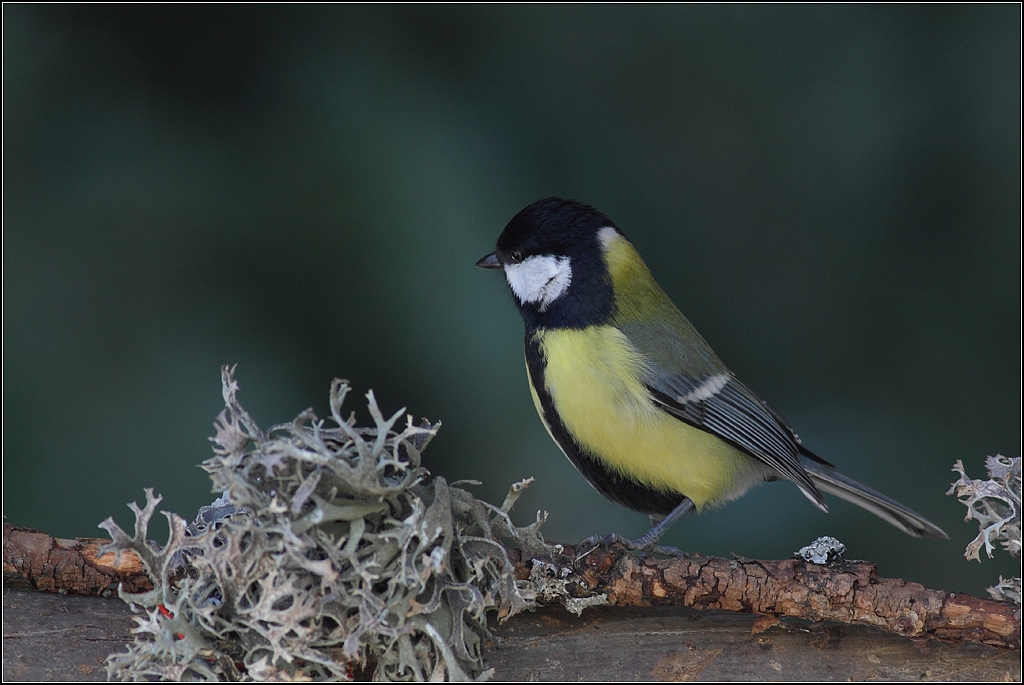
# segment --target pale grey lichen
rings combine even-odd
[[[845,546],[842,542],[835,538],[830,536],[821,536],[811,543],[794,553],[794,555],[802,558],[808,562],[820,565],[828,564],[842,557],[846,550]]]
[[[611,604],[606,593],[593,593],[583,587],[579,578],[570,566],[560,566],[555,563],[534,558],[529,578],[519,584],[529,589],[538,604],[560,604],[568,611],[579,617],[586,608]]]
[[[990,480],[973,480],[966,475],[962,462],[958,460],[952,469],[960,474],[959,480],[953,484],[947,494],[955,496],[969,509],[965,520],[977,520],[981,533],[966,547],[965,558],[980,561],[980,549],[984,548],[989,559],[996,547],[1001,546],[1014,557],[1019,557],[1021,552],[1021,518],[1022,484],[1021,457],[998,456],[985,458]],[[1021,605],[1021,577],[1004,580],[1001,576],[999,584],[987,590],[997,600],[1012,600]]]
[[[516,586],[514,570],[499,539],[508,538],[525,548],[546,549],[539,531],[543,518],[526,528],[514,527],[507,513],[518,495],[515,487],[503,507],[488,505],[421,468],[421,453],[440,425],[394,427],[404,409],[385,419],[371,392],[366,396],[375,427],[356,428],[354,418],[342,418],[341,408],[349,389],[345,381],[335,381],[330,392],[330,420],[320,420],[308,409],[293,421],[263,432],[238,402],[233,369],[223,369],[224,408],[215,425],[214,457],[203,463],[222,499],[190,526],[178,515],[163,511],[171,526],[168,541],[161,548],[148,540],[147,529],[160,499],[148,489],[146,507],[130,505],[137,519],[132,537],[109,519],[102,524],[113,540],[103,551],[133,551],[141,558],[156,587],[146,594],[121,593],[124,600],[141,609],[128,652],[108,658],[109,676],[124,680],[351,680],[359,675],[388,680],[468,679],[482,676],[481,648],[488,637],[485,612],[494,611],[501,620],[529,606],[533,597]]]

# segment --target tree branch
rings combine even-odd
[[[111,540],[93,538],[59,539],[35,530],[14,526],[5,522],[3,526],[3,576],[5,585],[25,589],[86,595],[115,596],[120,583],[126,591],[136,593],[152,589],[153,585],[144,572],[140,560],[133,554],[121,554],[118,560],[114,554],[99,555],[99,549]]]
[[[978,642],[1003,648],[1020,649],[1020,610],[1012,605],[962,594],[926,588],[918,583],[879,577],[875,566],[866,562],[840,561],[821,566],[796,559],[770,561],[692,556],[675,559],[637,557],[614,545],[611,549],[599,549],[574,562],[576,550],[566,546],[556,560],[538,560],[520,548],[508,550],[520,580],[530,579],[538,566],[569,589],[566,598],[604,594],[612,606],[670,606],[724,610],[761,614],[753,629],[758,633],[777,623],[777,617],[873,626],[904,636],[926,636],[954,642]],[[5,523],[3,569],[5,585],[51,592],[111,596],[120,582],[129,592],[142,592],[152,588],[137,557],[127,551],[116,561],[113,554],[100,556],[97,551],[110,540],[93,538],[65,540]]]
[[[762,615],[875,626],[903,636],[930,636],[945,640],[979,642],[1003,648],[1020,649],[1020,610],[1015,606],[964,594],[926,588],[918,583],[879,577],[873,563],[840,560],[823,566],[796,559],[771,561],[715,558],[690,555],[676,559],[637,557],[614,545],[611,549],[598,549],[573,563],[575,549],[565,546],[562,560],[548,567],[555,577],[565,578],[563,569],[572,569],[576,597],[604,593],[610,604],[618,606],[675,606],[757,613]],[[536,562],[521,550],[510,550],[520,579],[529,578]],[[762,630],[776,621],[761,621]]]

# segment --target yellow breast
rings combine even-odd
[[[738,497],[756,482],[761,481],[763,472],[751,458],[717,437],[674,418],[654,405],[642,380],[645,370],[644,360],[619,330],[611,326],[597,326],[582,330],[541,330],[536,333],[545,361],[544,382],[563,424],[579,445],[610,468],[637,482],[661,490],[681,493],[691,499],[699,508]]]

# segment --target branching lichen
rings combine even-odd
[[[961,475],[946,494],[955,495],[968,509],[966,521],[978,520],[980,534],[966,547],[965,558],[980,561],[980,549],[984,548],[989,559],[998,544],[1013,556],[1019,557],[1021,552],[1021,518],[1022,484],[1021,458],[998,456],[985,458],[990,480],[973,480],[966,475],[962,462],[958,460],[953,469]],[[999,584],[987,590],[996,600],[1012,600],[1021,603],[1021,577],[1005,580],[1001,576]]]
[[[102,524],[113,540],[103,551],[134,551],[142,560],[156,587],[146,594],[121,593],[124,600],[142,609],[128,653],[111,655],[107,666],[111,677],[126,680],[216,680],[351,679],[361,673],[388,680],[467,679],[480,675],[482,643],[488,638],[485,612],[493,609],[501,620],[527,607],[532,598],[517,587],[511,563],[498,539],[509,537],[525,547],[544,547],[536,524],[517,529],[507,515],[516,494],[500,508],[482,502],[421,468],[421,453],[436,432],[438,425],[394,427],[404,409],[385,419],[371,392],[366,396],[375,427],[362,428],[340,414],[349,386],[336,380],[330,389],[330,420],[320,420],[309,409],[292,421],[263,432],[238,402],[233,369],[223,369],[224,408],[215,425],[214,457],[204,462],[216,492],[225,493],[213,509],[220,514],[187,525],[181,517],[165,512],[172,532],[162,548],[149,541],[146,530],[160,500],[148,489],[145,509],[130,505],[137,518],[133,537],[109,519]]]
[[[553,562],[533,558],[529,579],[521,582],[521,586],[528,588],[533,594],[538,604],[560,604],[568,611],[579,617],[586,608],[610,604],[606,593],[596,593],[583,589],[579,578],[573,571],[572,566],[561,566]],[[557,548],[555,553],[561,553]]]

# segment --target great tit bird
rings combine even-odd
[[[652,529],[628,546],[650,549],[674,521],[694,507],[701,509],[736,499],[758,483],[790,479],[814,505],[827,512],[822,490],[852,502],[915,537],[948,538],[942,530],[906,506],[841,474],[835,467],[806,448],[786,422],[733,375],[655,281],[639,255],[614,222],[592,207],[566,199],[546,198],[529,205],[512,218],[498,238],[496,251],[477,261],[478,267],[503,271],[525,325],[525,358],[534,404],[547,431],[576,468],[605,497],[651,517]]]

